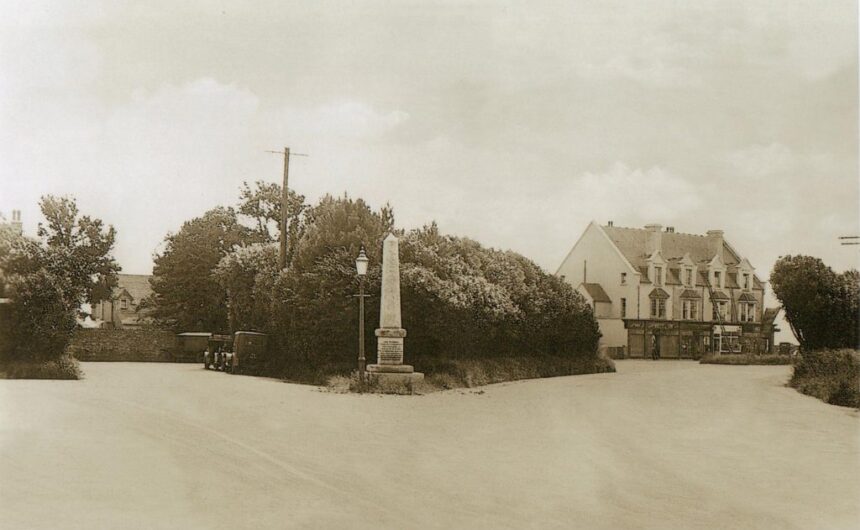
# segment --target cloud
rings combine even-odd
[[[581,211],[590,213],[592,218],[605,219],[609,216],[620,215],[629,220],[644,222],[665,220],[670,221],[683,218],[698,210],[703,205],[703,196],[700,190],[692,183],[660,167],[653,167],[648,169],[632,168],[621,162],[616,162],[608,170],[599,173],[587,172],[577,177],[567,189],[566,197]]]
[[[730,165],[737,174],[744,178],[750,177],[759,179],[788,171],[795,168],[798,164],[798,160],[789,148],[779,143],[775,142],[768,145],[755,145],[729,153],[727,157]]]
[[[354,101],[336,101],[310,109],[298,108],[288,108],[283,111],[283,121],[285,130],[297,134],[354,139],[374,139],[392,130],[404,122],[409,118],[408,113],[396,110],[385,112],[379,112],[365,103]]]

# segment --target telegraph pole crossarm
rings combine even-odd
[[[279,151],[266,150],[267,153],[283,154],[284,158],[283,180],[281,204],[280,234],[279,265],[281,270],[286,269],[287,233],[288,227],[288,213],[289,191],[288,185],[289,169],[289,160],[291,156],[302,156],[307,157],[307,154],[295,153],[291,153],[289,147],[285,147],[283,153]]]

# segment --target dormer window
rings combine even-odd
[[[722,272],[720,271],[714,271],[714,281],[715,287],[722,287]]]
[[[693,276],[693,272],[692,268],[688,268],[686,269],[685,270],[685,280],[684,282],[687,287],[692,286],[693,280],[692,281]]]
[[[742,277],[743,279],[742,285],[744,290],[749,290],[750,288],[750,274],[746,273],[744,273]]]
[[[128,299],[124,298],[123,297],[120,301],[120,305],[122,310],[127,310],[128,308]]]
[[[620,277],[621,285],[626,285],[627,281],[627,274],[626,272],[622,272],[621,274],[620,272]]]
[[[655,285],[662,285],[662,267],[656,266],[654,268],[654,277],[653,282],[654,280]]]

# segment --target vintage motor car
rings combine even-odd
[[[232,351],[225,352],[223,356],[224,370],[229,373],[235,374],[243,372],[248,373],[253,371],[261,365],[265,358],[267,343],[267,335],[262,333],[247,331],[238,331],[234,334]]]
[[[229,335],[220,335],[214,334],[209,337],[207,347],[203,355],[204,368],[209,370],[210,366],[217,370],[224,370],[225,366],[225,354],[229,351],[231,338]]]

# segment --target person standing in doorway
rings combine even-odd
[[[660,354],[659,341],[658,337],[655,333],[652,337],[651,351],[652,355],[652,360],[660,360]]]

